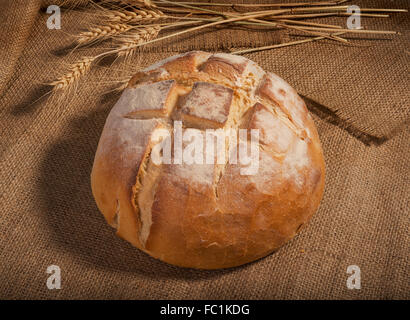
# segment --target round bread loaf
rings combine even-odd
[[[256,260],[269,254],[294,236],[318,208],[324,190],[325,164],[317,130],[304,102],[292,87],[275,74],[263,71],[256,63],[244,57],[221,53],[213,54],[197,51],[171,57],[155,64],[134,76],[107,118],[98,146],[91,175],[92,189],[98,207],[109,224],[115,228],[119,236],[155,258],[177,266],[210,269],[233,267]],[[225,138],[217,140],[221,132],[225,134]]]

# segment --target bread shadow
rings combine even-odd
[[[354,125],[348,121],[340,117],[336,112],[325,106],[317,102],[310,98],[300,94],[305,102],[307,107],[310,112],[316,115],[321,119],[326,122],[336,126],[347,132],[349,135],[358,140],[367,146],[379,146],[383,144],[393,136],[377,136],[369,134],[358,128]]]
[[[10,113],[16,117],[20,117],[33,114],[36,110],[42,106],[47,99],[52,89],[53,88],[49,85],[42,84],[34,87],[28,91],[23,101],[17,104],[12,107]]]
[[[138,273],[150,278],[185,279],[197,280],[217,277],[230,272],[238,268],[211,271],[180,268],[162,262],[153,258],[132,246],[127,242],[117,237],[114,231],[106,222],[96,206],[91,192],[90,177],[94,156],[102,129],[109,110],[105,108],[84,116],[74,118],[58,141],[47,150],[41,164],[41,174],[38,182],[39,200],[42,208],[41,212],[45,212],[44,219],[54,239],[50,246],[56,246],[61,250],[67,251],[89,264],[95,265],[98,270],[102,268],[116,272]]]

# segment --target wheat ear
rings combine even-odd
[[[128,35],[120,40],[120,44],[119,49],[118,56],[128,58],[134,54],[136,50],[135,45],[138,44],[142,44],[155,38],[156,38],[161,29],[159,26],[149,26],[151,27],[146,27],[142,29],[138,29],[132,34]]]
[[[118,22],[132,24],[150,23],[158,20],[164,17],[165,15],[164,13],[158,10],[142,9],[135,9],[131,11],[125,10],[121,11],[111,10],[104,14],[108,19],[114,22]]]
[[[105,39],[112,36],[129,31],[132,27],[129,25],[122,23],[108,23],[108,24],[97,26],[92,27],[87,31],[82,32],[78,35],[77,40],[78,44],[82,45]]]
[[[78,80],[81,76],[85,75],[90,68],[91,65],[95,59],[94,57],[84,57],[78,61],[70,66],[69,70],[70,71],[56,80],[50,83],[50,85],[54,87],[53,90],[57,90],[69,87],[70,86]]]

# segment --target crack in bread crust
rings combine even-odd
[[[143,248],[149,236],[152,221],[152,215],[151,211],[159,179],[161,175],[162,165],[156,165],[152,160],[151,156],[153,148],[153,143],[151,139],[143,159],[140,164],[136,178],[136,182],[132,188],[132,204],[140,222],[141,228],[140,226],[139,240]],[[168,123],[161,122],[157,127],[157,129],[164,129],[171,133],[172,131]]]

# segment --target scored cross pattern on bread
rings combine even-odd
[[[175,105],[179,95],[178,87],[175,80],[166,80],[150,84],[142,85],[135,88],[130,88],[125,91],[127,98],[127,106],[129,106],[128,112],[125,116],[129,118],[145,118],[168,117]]]
[[[229,115],[233,100],[233,89],[221,85],[204,82],[195,82],[191,91],[185,98],[181,105],[181,110],[182,118],[185,123],[189,123],[189,126],[194,126],[202,128],[221,128],[226,124]]]
[[[256,63],[243,57],[226,54],[213,54],[197,51],[168,58],[134,75],[108,117],[97,150],[92,173],[92,190],[98,206],[108,222],[116,228],[118,235],[154,257],[179,266],[210,269],[235,266],[257,259],[271,252],[291,238],[310,217],[318,207],[324,188],[324,160],[316,128],[303,102],[294,89],[276,75],[263,71]],[[177,157],[173,152],[171,163],[155,164],[150,157],[155,144],[154,133],[158,128],[166,131],[173,144],[180,140],[183,146],[190,144],[178,134],[206,134],[207,129],[231,130],[248,129],[259,130],[259,168],[255,175],[241,175],[241,164],[228,162],[231,151],[225,142],[224,163],[200,164],[174,161]],[[178,133],[173,121],[182,121],[182,133]],[[239,149],[241,142],[237,141],[234,150]]]

